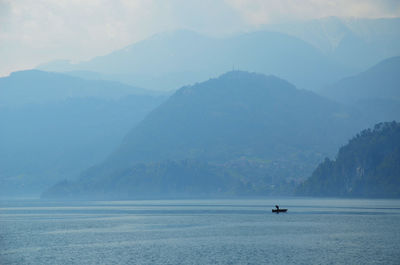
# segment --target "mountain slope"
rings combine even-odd
[[[366,71],[354,76],[343,79],[321,92],[321,94],[337,101],[354,106],[369,116],[373,123],[371,125],[381,121],[400,120],[400,57],[393,57],[383,61],[372,67]]]
[[[400,197],[400,123],[392,122],[377,124],[373,130],[368,129],[363,131],[355,137],[346,145],[340,149],[336,159],[332,161],[328,159],[321,163],[306,182],[298,188],[297,193],[302,195],[325,196],[366,197]]]
[[[82,98],[89,97],[105,99],[117,99],[129,95],[152,95],[151,91],[126,85],[121,83],[101,80],[86,80],[64,74],[47,72],[36,70],[27,70],[12,73],[9,77],[0,78],[0,106],[11,106],[35,103],[35,104],[67,99],[68,98]]]
[[[155,172],[154,167],[166,167],[170,163],[178,163],[181,172],[188,172],[184,177],[191,183],[199,183],[194,178],[203,178],[208,179],[206,175],[195,173],[194,168],[203,168],[204,172],[217,171],[216,176],[225,176],[221,190],[233,192],[235,194],[274,194],[280,187],[280,183],[288,183],[305,177],[325,155],[332,154],[338,145],[362,126],[363,120],[358,114],[311,92],[296,89],[293,85],[276,77],[237,71],[233,71],[216,78],[193,86],[183,87],[165,102],[146,117],[142,122],[132,129],[118,149],[103,163],[86,171],[77,183],[61,185],[45,194],[71,194],[77,193],[89,195],[93,193],[100,194],[119,194],[112,184],[117,180],[128,185],[123,185],[124,194],[135,197],[136,186],[144,178],[148,178],[148,186],[142,187],[140,194],[145,193],[150,196],[163,196],[161,186],[162,175],[154,176],[145,172]],[[191,160],[194,167],[187,171],[180,161]],[[175,182],[175,195],[181,193],[180,182]],[[139,163],[147,169],[141,173],[135,170]],[[185,192],[195,187],[185,186]],[[92,189],[93,185],[99,188]],[[213,191],[209,189],[205,193]],[[157,179],[161,181],[151,181]]]
[[[57,63],[39,66],[40,69],[65,72],[78,70],[98,72],[104,74],[104,78],[120,80],[148,88],[155,89],[175,89],[183,85],[196,82],[225,72],[232,67],[269,74],[273,74],[290,81],[299,87],[311,89],[319,88],[323,85],[335,81],[349,73],[346,69],[332,62],[318,50],[302,40],[280,33],[263,31],[236,35],[232,37],[221,39],[209,38],[190,31],[176,31],[157,35],[106,55],[97,57],[89,61],[77,64]]]
[[[102,160],[118,145],[130,128],[140,121],[145,115],[162,102],[165,98],[135,94],[147,92],[114,82],[94,81],[88,81],[59,74],[36,71],[25,71],[13,74],[9,77],[0,79],[0,193],[4,196],[26,196],[36,195],[44,189],[63,178],[74,178],[84,169]]]
[[[341,80],[324,91],[324,95],[341,102],[354,102],[363,99],[387,99],[400,100],[400,56],[386,59],[367,70],[359,74]]]
[[[266,25],[265,29],[281,32],[297,37],[311,44],[321,50],[331,59],[352,68],[363,70],[386,58],[400,55],[400,18],[382,18],[376,19],[354,18],[328,17],[301,22]]]

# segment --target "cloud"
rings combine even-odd
[[[298,20],[314,19],[332,16],[345,17],[371,18],[392,17],[400,17],[400,1],[396,0],[226,0],[226,3],[238,10],[246,22],[253,25],[259,25],[263,24],[284,22]]]
[[[89,0],[84,1],[68,0],[57,0],[51,1],[39,0],[35,1],[21,0],[7,2],[3,1],[2,4],[6,3],[8,7],[7,15],[3,23],[4,27],[0,27],[0,53],[2,59],[6,58],[9,66],[22,64],[26,67],[32,67],[39,63],[58,58],[65,58],[78,60],[87,59],[93,56],[103,54],[148,36],[160,30],[168,30],[168,25],[163,19],[154,1],[123,1]],[[0,71],[5,71],[3,67]]]

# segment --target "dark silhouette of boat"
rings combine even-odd
[[[288,209],[272,209],[272,212],[277,213],[283,212],[287,212]]]
[[[275,204],[276,209],[272,209],[272,212],[277,213],[283,212],[287,212],[287,209],[282,209],[278,207],[280,206],[276,205]]]

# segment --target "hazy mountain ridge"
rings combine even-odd
[[[353,68],[363,70],[386,58],[400,55],[400,18],[380,18],[376,19],[328,17],[319,19],[293,23],[289,23],[266,25],[265,29],[281,32],[297,37],[313,45],[322,51],[333,60]]]
[[[393,57],[384,60],[373,66],[367,70],[356,75],[345,78],[321,91],[320,94],[339,102],[353,106],[363,112],[370,117],[373,122],[370,126],[381,121],[400,120],[400,57]]]
[[[233,71],[214,79],[191,86],[181,88],[163,104],[149,114],[142,122],[132,129],[119,148],[103,163],[84,172],[78,182],[59,184],[44,194],[52,197],[60,194],[94,196],[104,193],[105,196],[118,197],[120,188],[124,197],[134,197],[142,195],[164,196],[160,183],[169,182],[161,176],[154,167],[168,168],[174,164],[178,164],[179,177],[185,178],[186,183],[201,183],[201,180],[191,178],[208,178],[204,172],[212,172],[212,176],[224,176],[223,187],[220,194],[272,194],[290,192],[297,180],[306,178],[325,155],[333,154],[341,142],[363,126],[362,117],[343,106],[323,98],[311,92],[296,89],[293,85],[277,77],[238,71]],[[177,181],[174,191],[169,190],[168,195],[179,196],[195,188],[188,185],[180,187]],[[182,161],[188,160],[195,166],[187,168]],[[135,193],[138,184],[144,181],[145,185],[140,184],[140,193]],[[145,167],[145,171],[135,170],[141,164]],[[198,174],[194,168],[197,168],[205,174]],[[214,193],[211,188],[204,193]]]
[[[386,58],[400,55],[400,18],[367,19],[329,17],[301,22],[269,25],[262,27],[263,31],[237,34],[231,37],[217,38],[208,37],[186,30],[180,30],[157,34],[151,37],[105,55],[96,57],[89,61],[72,64],[65,60],[60,60],[39,66],[39,69],[61,72],[68,72],[72,75],[82,76],[86,70],[88,78],[115,80],[134,85],[157,90],[174,90],[182,86],[217,76],[233,68],[276,75],[294,84],[298,87],[316,91],[346,76],[362,71]]]
[[[83,98],[88,97],[104,99],[118,99],[130,95],[152,95],[152,92],[145,89],[134,87],[114,81],[94,80],[85,80],[81,78],[73,77],[66,74],[47,72],[36,70],[27,70],[13,73],[7,77],[0,78],[0,106],[12,106],[28,104],[36,104],[43,103],[71,98]]]
[[[176,31],[168,33],[159,34],[150,38],[133,44],[125,48],[103,56],[96,57],[89,61],[76,64],[63,63],[61,62],[39,66],[40,69],[65,72],[78,71],[92,71],[104,74],[106,79],[115,79],[148,88],[162,90],[170,90],[219,75],[233,68],[269,74],[274,74],[291,82],[302,88],[317,89],[353,72],[344,66],[340,66],[324,55],[320,51],[309,44],[297,38],[281,33],[264,31],[240,34],[230,37],[221,39],[206,37],[190,31]]]
[[[166,98],[144,95],[146,91],[114,82],[90,81],[55,73],[48,73],[34,70],[15,73],[8,77],[0,79],[0,174],[1,192],[2,196],[31,195],[37,194],[60,179],[76,177],[84,169],[104,159],[120,142],[125,134],[149,112]]]
[[[320,92],[324,95],[335,100],[346,103],[353,103],[359,100],[366,99],[391,99],[400,101],[400,91],[399,87],[400,81],[400,56],[396,57],[392,57],[384,60],[373,66],[367,70],[356,75],[345,78],[327,88]]]
[[[389,123],[382,123],[375,125],[373,130],[369,129],[365,130],[358,134],[339,150],[338,154],[335,160],[331,160],[327,159],[317,167],[310,178],[297,189],[297,193],[301,195],[343,197],[400,197],[400,123],[393,122]]]

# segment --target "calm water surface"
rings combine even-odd
[[[174,264],[400,264],[400,200],[344,200],[322,199],[270,199],[266,200],[187,200],[87,202],[0,201],[0,264]],[[272,214],[271,210],[275,203],[290,210],[285,214]]]

